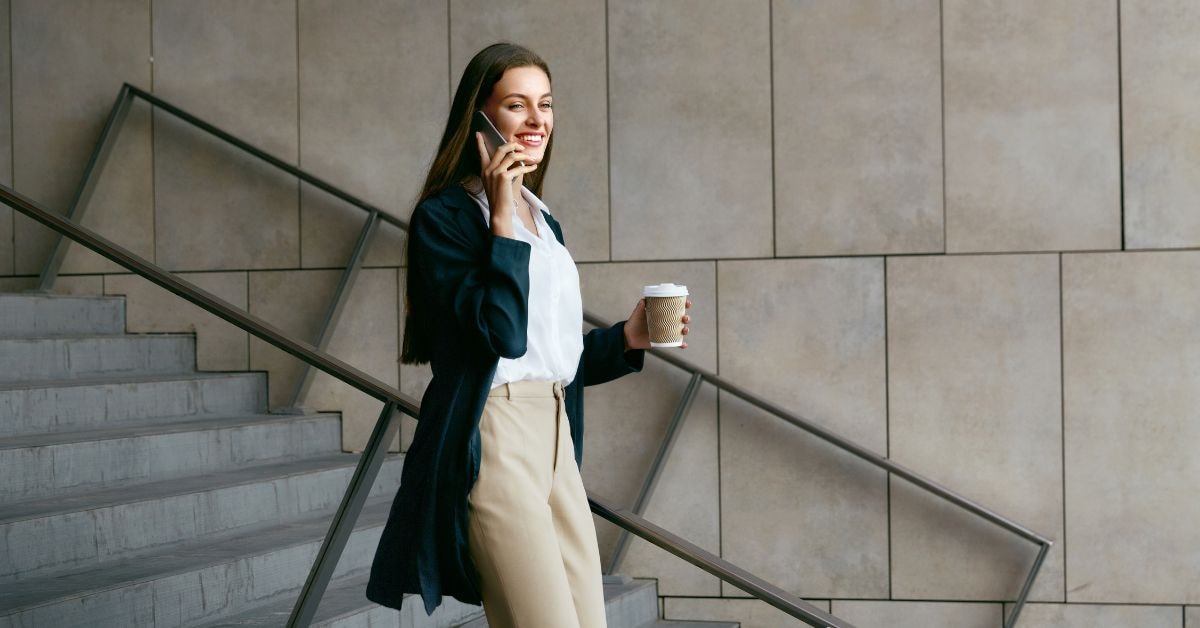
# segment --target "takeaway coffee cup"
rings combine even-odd
[[[685,312],[688,291],[686,286],[669,283],[645,286],[643,290],[646,314],[651,346],[656,347],[680,347],[683,343],[682,329],[684,325],[681,320]]]

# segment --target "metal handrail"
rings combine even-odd
[[[55,214],[4,185],[0,185],[1,202],[153,283],[362,392],[384,402],[384,408],[374,428],[295,605],[287,626],[306,626],[311,622],[384,458],[387,445],[396,428],[393,414],[398,410],[415,418],[419,416],[418,403],[397,389],[304,342],[294,339],[262,319],[242,310],[63,216]],[[590,508],[598,515],[691,563],[809,625],[833,628],[855,628],[847,623],[632,513],[609,505],[595,495],[589,495]]]
[[[761,409],[924,490],[1035,544],[1038,552],[1003,627],[1014,627],[1053,541],[1046,537],[820,425],[761,398],[715,374],[690,364],[673,353],[658,349],[649,349],[652,355],[692,375],[688,390],[680,400],[658,453],[643,482],[632,514],[641,515],[649,501],[679,429],[683,424],[701,383],[709,383]],[[407,223],[331,184],[266,152],[150,93],[126,83],[122,87],[100,140],[88,165],[71,210],[76,222],[80,220],[89,191],[111,148],[132,98],[139,98],[310,184],[368,213],[362,232],[314,342],[315,348],[322,349],[344,303],[370,240],[374,219],[387,222],[407,231]],[[51,264],[56,259],[61,263],[63,243],[60,236],[60,241],[39,283],[45,289],[52,285],[58,267]],[[628,532],[623,529],[608,568],[610,572],[619,565],[628,546]],[[306,363],[306,369],[291,405],[299,406],[313,367]],[[603,319],[585,310],[584,318],[587,323],[602,327],[610,324]]]

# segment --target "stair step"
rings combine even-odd
[[[465,605],[446,597],[433,616],[427,616],[419,600],[407,598],[400,612],[380,606],[365,599],[367,574],[330,583],[311,625],[322,628],[486,628],[488,624],[479,607]],[[614,628],[737,628],[737,623],[719,622],[686,622],[658,620],[657,590],[654,581],[632,580],[622,584],[605,584],[605,595],[608,626]],[[283,626],[289,618],[295,598],[206,625],[206,628],[260,628]]]
[[[125,303],[123,297],[83,297],[55,295],[0,294],[0,337],[112,334],[123,334],[125,330]]]
[[[480,607],[463,604],[447,596],[432,616],[426,614],[420,600],[408,595],[402,609],[398,611],[372,603],[364,597],[369,575],[363,574],[330,582],[311,624],[311,628],[448,628],[480,613]],[[295,602],[294,598],[205,625],[205,628],[277,628],[286,624]]]
[[[135,421],[163,417],[237,415],[266,413],[266,375],[257,373],[196,373],[183,376],[78,379],[69,381],[42,381],[0,385],[0,438],[15,435],[104,427],[120,421]]]
[[[0,503],[36,499],[180,477],[190,474],[220,471],[265,461],[333,453],[341,448],[341,424],[338,415],[259,415],[113,424],[104,428],[47,434],[31,434],[0,439],[0,469],[7,470],[0,477]]]
[[[125,377],[147,375],[168,375],[189,373],[195,371],[194,337],[189,335],[126,335],[122,336],[88,336],[0,338],[0,380],[7,383],[59,379],[90,378],[105,376]]]
[[[294,600],[305,580],[330,523],[333,509],[289,523],[246,530],[226,538],[177,543],[131,560],[116,561],[69,573],[15,582],[0,587],[0,626],[90,626],[154,626],[161,628],[198,625],[237,615],[253,607]],[[333,577],[347,577],[368,569],[388,513],[391,497],[369,500],[351,536]]]
[[[187,540],[228,534],[242,528],[282,523],[295,518],[338,506],[360,456],[348,454],[335,454],[302,460],[251,466],[228,471],[92,492],[85,494],[6,505],[0,523],[0,589],[85,566],[131,559]],[[403,461],[401,455],[386,459],[370,494],[392,494],[398,486]]]
[[[607,625],[611,628],[640,628],[653,624],[658,618],[657,583],[651,580],[636,580],[625,577],[605,578],[604,590]],[[484,616],[480,615],[466,622],[456,625],[455,628],[487,628],[489,624]]]

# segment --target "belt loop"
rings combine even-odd
[[[510,383],[504,383],[506,399],[511,401],[512,397],[512,391]]]

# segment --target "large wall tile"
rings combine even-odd
[[[775,628],[806,627],[806,624],[761,601],[751,600],[700,598],[666,597],[663,601],[664,618],[671,620],[726,621],[740,622],[741,628]],[[821,600],[805,600],[828,613],[830,602]]]
[[[720,373],[748,390],[882,454],[886,451],[886,396],[883,262],[879,259],[849,259],[724,262],[718,264]],[[888,593],[887,488],[883,471],[724,392],[721,397],[722,556],[803,597],[882,597]]]
[[[968,0],[948,0],[944,3],[946,247],[948,251],[1035,251],[1081,249],[1115,249],[1120,247],[1119,155],[1116,3],[1112,0],[1090,0],[979,2]]]
[[[151,261],[155,261],[154,238],[155,222],[153,211],[151,108],[146,102],[134,101],[103,169],[98,176],[95,188],[82,219],[82,224],[108,239]],[[125,268],[100,256],[77,244],[71,244],[61,267],[61,273],[119,273],[128,272]],[[78,183],[72,182],[69,187],[74,188]]]
[[[632,507],[690,377],[686,373],[655,358],[647,358],[644,371],[601,386],[588,387],[585,399],[586,418],[583,475],[588,489],[623,507]],[[717,451],[717,396],[714,388],[705,387],[694,402],[652,502],[653,508],[645,514],[654,521],[715,553],[719,553],[719,527]],[[691,566],[675,560],[664,560],[661,554],[640,547],[620,571],[626,574],[667,579],[666,589],[689,594],[717,594],[716,583]],[[618,529],[596,520],[602,559],[607,562],[615,545]],[[695,463],[695,467],[681,468],[680,463]]]
[[[328,353],[382,381],[395,386],[398,381],[398,365],[397,281],[395,269],[364,269],[360,273],[328,345]],[[309,410],[342,412],[343,450],[362,451],[383,407],[383,403],[325,373],[316,374],[309,394],[304,403]]]
[[[310,342],[314,340],[328,304],[332,298],[342,272],[330,270],[309,270],[305,271],[266,271],[249,273],[249,311],[285,333]],[[269,401],[272,409],[285,407],[291,403],[291,396],[304,365],[301,361],[255,338],[250,338],[250,369],[268,371],[270,384]]]
[[[155,91],[159,96],[289,162],[298,160],[296,35],[295,0],[265,0],[250,3],[227,0],[199,3],[182,0],[155,0],[154,9]],[[298,190],[295,179],[159,111],[155,116],[155,191],[157,206],[157,247],[159,263],[174,269],[224,269],[296,267],[299,261]]]
[[[1185,608],[1185,620],[1184,625],[1192,624],[1193,625],[1200,625],[1200,606],[1190,606]]]
[[[299,5],[299,84],[300,161],[301,167],[393,215],[407,220],[437,145],[448,108],[446,92],[448,59],[446,3],[410,1],[345,3],[332,0],[300,0]],[[301,201],[303,262],[305,266],[332,266],[345,263],[366,213],[304,185]],[[399,264],[402,239],[396,229],[381,230],[367,263]]]
[[[12,187],[13,154],[12,147],[12,80],[11,63],[10,0],[1,0],[0,5],[0,184]],[[7,206],[0,206],[0,276],[13,274],[14,270],[13,210]]]
[[[796,3],[782,2],[773,4],[776,222],[776,244],[779,255],[828,255],[933,252],[943,251],[940,8],[938,0],[911,2],[855,0],[851,2]]]
[[[552,70],[555,104],[554,151],[543,192],[545,202],[562,225],[567,244],[576,260],[608,260],[609,252],[608,108],[606,99],[605,4],[588,0],[543,0],[525,1],[451,0],[450,5],[451,31],[451,90],[456,89],[462,72],[473,55],[486,46],[502,40],[527,46],[542,56]]]
[[[645,371],[588,391],[585,478],[591,488],[623,505],[632,507],[689,377],[684,371],[649,357]],[[717,493],[716,390],[706,386],[692,408],[646,516],[711,551],[719,552],[719,511]],[[716,271],[714,262],[655,262],[651,263],[581,264],[579,270],[585,309],[612,322],[627,319],[641,294],[642,285],[669,282],[688,285],[693,303],[687,350],[665,349],[707,371],[716,371]],[[621,572],[641,577],[658,577],[661,593],[684,595],[719,595],[717,581],[694,567],[642,542],[633,544]],[[618,532],[613,526],[597,524],[603,555],[607,560]]]
[[[124,81],[145,87],[150,83],[150,10],[145,0],[117,0],[105,3],[82,3],[63,0],[14,0],[11,5],[12,57],[12,136],[13,182],[17,190],[55,211],[66,211],[114,99]],[[121,181],[112,185],[113,195],[98,194],[87,211],[102,223],[109,211],[115,211],[121,230],[106,234],[138,253],[147,254],[154,250],[147,227],[153,223],[150,201],[149,135],[138,131],[138,118],[146,115],[144,109],[130,112],[130,138],[124,138],[127,150],[113,154],[110,164]],[[53,242],[53,232],[22,216],[15,216],[15,271],[24,274],[41,272]]]
[[[328,347],[327,352],[376,378],[389,383],[397,382],[396,270],[392,269],[364,269],[359,274]],[[298,271],[254,272],[249,274],[250,311],[285,332],[310,342],[314,339],[340,276],[341,271],[307,270]],[[303,404],[308,411],[341,411],[343,422],[343,449],[351,451],[361,450],[382,408],[382,403],[322,373],[317,373]],[[255,338],[250,339],[250,363],[252,369],[268,371],[270,379],[270,404],[273,409],[288,405],[303,370],[303,362]]]
[[[1134,248],[1200,247],[1200,216],[1196,199],[1200,197],[1200,114],[1200,47],[1195,36],[1200,29],[1200,5],[1190,0],[1125,0],[1120,3],[1121,17],[1122,118],[1123,128],[1126,247]]]
[[[691,319],[689,324],[688,347],[682,350],[668,349],[670,353],[708,371],[717,371],[717,299],[715,262],[651,262],[646,263],[624,263],[582,264],[578,265],[584,309],[611,322],[628,319],[641,294],[644,285],[670,282],[687,285],[694,306],[687,311]]]
[[[765,2],[736,1],[704,4],[700,11],[695,4],[677,0],[654,2],[615,0],[609,2],[610,163],[613,259],[647,259],[753,257],[773,255],[769,5]]]
[[[157,95],[278,157],[295,163],[298,147],[297,106],[297,20],[295,0],[260,0],[248,3],[237,0],[209,0],[199,3],[182,0],[153,0],[154,64],[154,88]]]
[[[644,514],[647,519],[715,554],[720,553],[720,524],[718,460],[718,433],[715,389],[705,386],[680,430],[669,458],[663,466],[659,481]],[[658,580],[658,595],[720,596],[720,580],[696,567],[640,539],[634,539],[618,572],[636,577],[652,577]],[[591,476],[606,475],[620,465],[620,458],[615,453],[611,459],[614,464],[590,464]],[[626,435],[623,444],[627,447],[636,440]]]
[[[306,268],[346,267],[369,214],[364,210],[310,185],[302,182],[301,189],[300,249],[302,266]],[[362,264],[367,267],[398,266],[405,264],[405,233],[401,229],[381,220],[369,244]]]
[[[888,260],[888,332],[890,451],[893,460],[1058,542],[1063,536],[1058,256],[1052,254],[1024,256],[954,256],[893,258]],[[892,559],[893,597],[925,599],[1012,599],[1018,592],[1036,555],[1036,545],[896,478],[892,495]],[[1036,599],[1063,600],[1063,548],[1057,542],[1039,576],[1033,594]]]
[[[1018,625],[1022,628],[1095,628],[1099,627],[1158,628],[1181,628],[1185,625],[1179,606],[1139,606],[1033,603],[1025,606],[1019,618]],[[1006,605],[1005,613],[1010,613],[1011,605]]]
[[[1001,604],[883,601],[833,600],[831,613],[837,617],[853,624],[858,628],[924,628],[932,626],[952,626],[956,628],[1001,628],[1003,623],[1002,614],[1003,610]]]
[[[197,366],[200,370],[221,371],[238,371],[248,369],[248,333],[136,275],[108,275],[104,279],[104,295],[126,295],[126,328],[131,333],[192,333],[196,334]],[[181,278],[192,283],[243,310],[247,308],[247,278],[245,272],[227,273],[181,273]]]
[[[1197,384],[1200,361],[1200,329],[1195,320],[1200,307],[1200,252],[1156,252],[1142,253],[1070,255],[1063,257],[1063,288],[1067,589],[1069,602],[1200,603],[1200,525],[1200,500],[1194,499],[1200,482],[1200,457],[1196,456],[1196,443],[1200,441],[1200,388]]]

